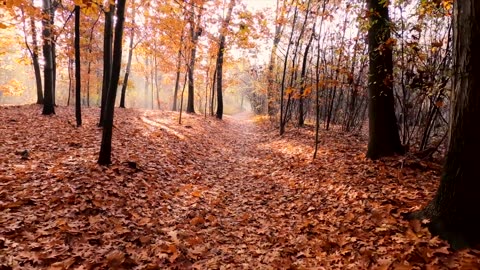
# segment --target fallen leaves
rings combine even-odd
[[[0,252],[0,267],[55,269],[221,269],[282,269],[286,268],[311,269],[414,269],[421,268],[474,269],[479,267],[479,254],[469,251],[453,253],[443,241],[432,237],[420,222],[402,220],[402,214],[422,206],[433,196],[439,169],[426,163],[417,168],[409,161],[396,158],[374,162],[364,159],[365,138],[333,131],[323,133],[318,159],[312,161],[312,128],[296,129],[280,138],[268,125],[227,117],[222,122],[189,114],[184,116],[184,126],[178,125],[175,113],[134,110],[117,110],[113,143],[115,164],[107,168],[96,165],[101,131],[96,126],[98,109],[85,109],[84,127],[76,128],[67,122],[74,117],[71,108],[58,107],[56,116],[42,117],[37,106],[0,108]]]

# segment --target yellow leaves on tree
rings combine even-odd
[[[77,6],[80,6],[83,12],[88,16],[96,14],[98,14],[98,9],[103,5],[103,1],[93,0],[74,0],[74,4]]]
[[[26,88],[25,87],[20,81],[13,79],[6,84],[2,85],[0,85],[0,91],[3,95],[8,96],[19,96],[24,92]]]

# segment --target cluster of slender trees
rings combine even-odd
[[[77,127],[82,125],[81,107],[82,103],[82,82],[90,83],[91,61],[88,61],[88,80],[82,79],[82,65],[86,61],[81,57],[82,49],[80,40],[82,36],[81,29],[82,20],[92,19],[88,17],[97,17],[90,33],[89,54],[92,49],[93,30],[101,15],[87,13],[92,6],[97,6],[94,11],[101,11],[104,16],[103,39],[103,72],[102,76],[99,126],[103,127],[103,133],[100,154],[98,162],[103,165],[111,164],[111,145],[114,110],[119,82],[122,84],[119,104],[120,108],[125,108],[126,91],[131,68],[134,45],[135,21],[135,11],[139,8],[133,0],[129,7],[130,31],[127,63],[123,80],[120,79],[123,47],[123,39],[127,1],[109,1],[105,4],[97,1],[85,0],[75,2],[74,8],[65,20],[65,27],[70,18],[74,17],[74,61],[69,61],[69,65],[74,62],[74,80],[69,80],[75,82],[75,111]],[[34,2],[29,3],[22,0],[7,6],[17,7],[21,10],[25,37],[25,43],[31,56],[35,74],[37,90],[37,104],[43,104],[42,114],[46,115],[55,114],[55,101],[57,69],[56,53],[57,37],[54,28],[56,10],[60,8],[65,9],[61,2],[53,0],[43,0],[41,13],[42,23],[41,35],[43,56],[43,85],[42,82],[41,69],[35,20],[35,11]],[[181,31],[171,30],[173,34],[178,34],[179,38],[175,87],[173,95],[173,110],[183,109],[183,92],[179,95],[181,81],[180,74],[185,73],[184,87],[188,86],[186,108],[186,113],[195,113],[195,68],[198,43],[203,31],[205,6],[207,2],[202,0],[192,0],[174,3],[163,3],[170,6],[173,17],[181,24]],[[226,38],[228,34],[233,11],[237,3],[235,0],[229,0],[226,12],[221,22],[218,37],[209,37],[218,41],[210,98],[210,113],[220,119],[223,115],[223,65],[226,46]],[[155,8],[163,4],[159,2],[142,4],[144,9]],[[30,19],[29,32],[25,22]],[[87,103],[89,100],[88,94],[91,92],[87,88]],[[31,31],[31,40],[26,39]],[[180,95],[180,109],[177,104]],[[157,63],[154,71],[158,73]],[[68,101],[70,104],[70,89]],[[217,106],[214,114],[214,105]]]
[[[348,132],[362,127],[363,119],[368,119],[369,142],[366,158],[375,159],[405,153],[414,143],[418,150],[428,150],[427,146],[436,132],[435,151],[444,140],[447,147],[445,165],[438,190],[433,200],[421,210],[405,216],[409,218],[426,220],[431,232],[449,241],[453,248],[471,247],[480,244],[480,216],[478,211],[480,184],[476,179],[476,166],[480,165],[476,156],[480,150],[480,129],[476,127],[475,121],[480,115],[480,93],[477,88],[480,71],[478,59],[480,55],[476,49],[480,42],[480,29],[475,26],[479,23],[480,9],[474,0],[440,1],[393,1],[371,0],[345,3],[341,13],[336,13],[338,21],[332,35],[324,29],[332,25],[333,6],[343,5],[336,2],[307,0],[293,5],[285,1],[277,1],[276,23],[270,63],[264,72],[266,89],[264,93],[252,90],[249,95],[255,112],[266,112],[278,123],[280,134],[284,133],[288,123],[296,120],[295,125],[302,127],[309,114],[316,123],[317,136],[315,144],[318,145],[318,130],[322,118],[327,130],[331,124],[339,124]],[[352,27],[348,13],[356,9],[362,10],[357,25]],[[330,47],[323,45],[326,41],[325,36],[341,42]],[[415,10],[414,21],[409,21],[406,10]],[[344,42],[353,29],[359,32],[348,42]],[[415,141],[410,140],[415,132],[418,136]]]
[[[450,76],[452,66],[451,11],[446,2],[439,4],[427,1],[389,1],[374,5],[369,1],[353,1],[345,2],[308,0],[293,5],[287,1],[278,0],[276,8],[276,17],[270,61],[265,68],[256,68],[255,73],[264,79],[263,87],[252,88],[248,95],[255,113],[267,113],[278,122],[281,135],[285,132],[287,124],[293,124],[300,127],[308,123],[316,122],[317,131],[322,121],[325,129],[340,127],[345,131],[361,131],[367,118],[371,118],[370,124],[379,130],[370,136],[379,138],[377,145],[383,143],[381,133],[396,134],[389,137],[399,137],[401,143],[395,142],[395,148],[386,152],[403,152],[402,148],[415,148],[430,156],[445,144],[448,127],[448,90],[451,83]],[[368,156],[375,158],[383,155],[373,144]],[[389,114],[370,114],[383,106],[388,106]],[[378,97],[373,103],[369,101],[368,90]],[[373,16],[378,16],[373,22],[368,19]]]

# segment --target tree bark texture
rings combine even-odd
[[[81,108],[81,79],[80,46],[80,6],[76,5],[74,9],[75,15],[75,28],[74,26],[75,38],[74,44],[75,50],[75,86],[76,84],[75,91],[75,109],[76,123],[78,127],[82,125]]]
[[[115,102],[120,74],[122,55],[122,43],[124,23],[125,9],[126,0],[118,0],[116,16],[115,37],[113,48],[113,53],[112,72],[106,102],[105,104],[104,121],[101,146],[98,162],[101,165],[107,165],[111,164],[112,134]]]
[[[392,49],[393,43],[390,37],[390,21],[388,13],[388,7],[383,0],[368,0],[368,9],[370,12],[370,27],[368,31],[369,63],[368,91],[369,97],[369,140],[367,154],[368,158],[375,159],[396,154],[403,154],[403,149],[399,136],[396,117],[394,109],[393,82],[393,70]]]
[[[453,43],[454,75],[452,95],[452,106],[450,120],[449,145],[440,185],[434,198],[416,217],[421,218],[426,218],[430,220],[429,228],[434,235],[438,235],[449,242],[453,248],[458,249],[468,247],[473,247],[480,244],[480,183],[478,179],[480,164],[478,156],[480,152],[480,129],[477,122],[480,117],[480,53],[478,49],[480,45],[480,29],[478,25],[480,21],[480,6],[475,0],[456,0],[454,4],[454,36]]]
[[[43,42],[44,68],[44,104],[42,114],[47,115],[55,114],[54,106],[53,91],[54,78],[53,71],[53,49],[52,45],[53,41],[52,32],[52,26],[50,17],[52,7],[51,0],[43,0],[43,16],[42,23],[43,27],[42,32]]]
[[[109,5],[108,11],[105,12],[104,40],[103,45],[103,76],[101,98],[101,104],[99,126],[103,126],[104,120],[105,104],[107,99],[107,95],[110,83],[112,68],[112,53],[113,31],[113,17],[115,6],[113,5]]]
[[[203,10],[203,6],[199,6],[199,10],[196,20],[195,17],[195,6],[191,4],[191,9],[189,17],[189,28],[190,36],[191,40],[190,57],[187,69],[188,77],[188,93],[186,113],[195,113],[194,102],[194,76],[196,57],[197,44],[199,38],[202,33],[202,29],[200,25],[200,21],[202,14]]]
[[[219,47],[217,58],[216,66],[217,72],[216,71],[217,81],[216,79],[217,87],[217,104],[216,119],[222,119],[223,115],[223,87],[222,83],[223,75],[223,62],[225,47],[225,42],[226,38],[225,36],[228,29],[228,26],[230,22],[233,9],[235,4],[235,0],[230,0],[228,8],[227,14],[223,22],[222,28],[220,32]]]

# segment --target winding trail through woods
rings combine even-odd
[[[251,115],[244,113],[230,117],[226,117],[222,122],[216,121],[217,127],[207,133],[197,135],[205,137],[195,141],[201,145],[192,144],[192,148],[207,149],[195,155],[195,161],[199,175],[191,185],[191,190],[201,187],[206,187],[199,201],[193,204],[180,206],[187,212],[179,215],[185,218],[185,223],[191,224],[207,222],[210,226],[196,230],[196,236],[204,239],[208,244],[209,254],[204,262],[207,267],[215,268],[221,265],[239,266],[244,264],[254,268],[263,264],[278,267],[285,265],[283,245],[291,240],[292,228],[302,220],[295,220],[295,213],[290,213],[286,204],[295,198],[296,192],[292,189],[276,182],[275,175],[281,173],[279,167],[285,162],[282,157],[267,145],[268,139],[260,134],[259,129],[250,121]]]
[[[328,191],[318,187],[325,172],[317,171],[311,160],[312,147],[303,143],[294,144],[280,138],[278,142],[272,144],[272,133],[262,130],[252,122],[251,116],[245,113],[226,118],[222,121],[214,120],[211,131],[195,133],[199,138],[190,146],[194,158],[195,170],[198,174],[195,181],[191,181],[191,189],[203,189],[201,199],[192,204],[188,203],[178,208],[185,210],[176,215],[185,219],[183,224],[196,225],[207,222],[208,226],[194,229],[196,236],[207,241],[208,253],[202,264],[210,269],[222,266],[237,267],[243,264],[252,268],[265,267],[281,268],[293,263],[308,264],[308,260],[315,257],[323,252],[320,246],[327,246],[328,252],[337,247],[336,240],[330,240],[329,231],[336,230],[327,225],[327,211],[315,219],[311,218],[326,208],[329,204],[336,205],[341,197],[327,196]],[[324,234],[316,239],[317,249],[308,239],[319,234]],[[205,149],[197,154],[194,149]],[[349,188],[340,184],[338,189]],[[312,228],[316,232],[309,232]]]
[[[454,269],[461,263],[471,270],[480,267],[479,254],[465,253],[450,254],[444,243],[431,237],[419,224],[410,224],[401,218],[401,214],[419,207],[431,198],[437,184],[430,179],[438,178],[438,171],[423,164],[420,169],[411,169],[408,160],[393,159],[375,163],[364,158],[366,139],[338,131],[322,132],[318,158],[313,160],[312,127],[290,129],[282,138],[267,124],[259,122],[245,113],[219,120],[199,115],[183,115],[182,125],[178,125],[178,113],[137,110],[116,110],[113,144],[113,165],[106,167],[96,165],[101,131],[97,126],[98,109],[84,109],[84,127],[76,128],[73,124],[73,109],[57,107],[57,116],[41,117],[39,106],[0,107],[0,260],[0,265],[21,269],[37,268],[124,269],[368,269],[376,267],[387,269],[408,265],[420,268],[442,266]]]

